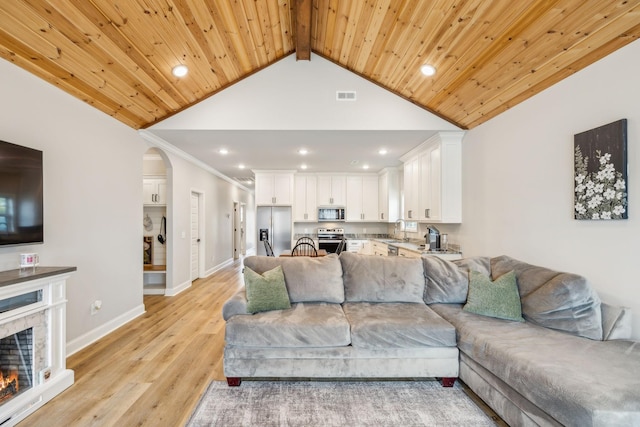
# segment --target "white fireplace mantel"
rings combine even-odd
[[[34,341],[43,343],[36,351],[42,352],[34,357],[33,365],[33,387],[0,404],[0,426],[13,426],[35,411],[74,383],[74,372],[66,368],[66,279],[77,269],[73,267],[37,267],[23,270],[13,270],[0,272],[0,301],[40,290],[42,294],[42,300],[0,313],[0,332],[7,331],[23,326],[30,327],[29,322],[39,322],[40,326],[35,329],[45,336],[34,337]]]

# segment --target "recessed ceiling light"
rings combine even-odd
[[[383,148],[384,149],[380,149],[378,152],[378,154],[382,155],[386,155],[388,152],[387,150]]]
[[[366,170],[367,169],[369,169],[369,165],[366,164],[361,167]]]
[[[431,76],[435,75],[436,71],[436,68],[433,66],[429,64],[423,64],[420,69],[423,75],[427,76]]]
[[[305,170],[309,167],[305,164],[302,164],[300,167],[301,169]]]
[[[304,155],[308,154],[308,150],[303,148],[301,149],[299,149],[298,152],[300,155]]]
[[[185,65],[181,64],[176,66],[172,68],[172,74],[176,77],[184,77],[188,72],[188,67]]]
[[[228,154],[228,150],[225,148],[223,148],[219,150],[219,153],[223,155],[224,155]]]
[[[240,169],[245,169],[245,165],[243,164],[239,164],[238,167]]]

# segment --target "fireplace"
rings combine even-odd
[[[66,280],[75,267],[37,267],[30,271],[14,270],[0,273],[0,426],[5,427],[14,426],[65,389],[73,384],[73,371],[66,368]]]

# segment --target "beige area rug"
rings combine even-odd
[[[229,427],[242,426],[320,426],[324,427],[343,426],[466,426],[496,426],[495,422],[476,405],[457,382],[454,387],[444,388],[436,381],[243,381],[240,387],[228,387],[226,382],[213,381],[209,386],[188,422],[188,427],[221,426]]]

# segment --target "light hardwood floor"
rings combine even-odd
[[[242,262],[238,261],[207,278],[196,280],[191,288],[174,297],[148,296],[144,298],[146,313],[93,344],[68,358],[68,367],[75,371],[75,384],[22,422],[18,427],[83,426],[160,426],[164,427],[183,426],[186,422],[211,380],[224,380],[222,361],[224,341],[224,322],[221,315],[223,303],[242,286]],[[465,390],[487,414],[495,420],[498,427],[507,425],[465,386]]]
[[[75,372],[75,384],[19,424],[20,427],[33,426],[167,426],[183,426],[211,380],[224,380],[222,365],[222,354],[224,342],[224,324],[221,314],[222,304],[242,286],[241,261],[235,263],[205,279],[196,280],[191,288],[174,297],[144,296],[146,313],[95,343],[68,358],[66,365]]]

